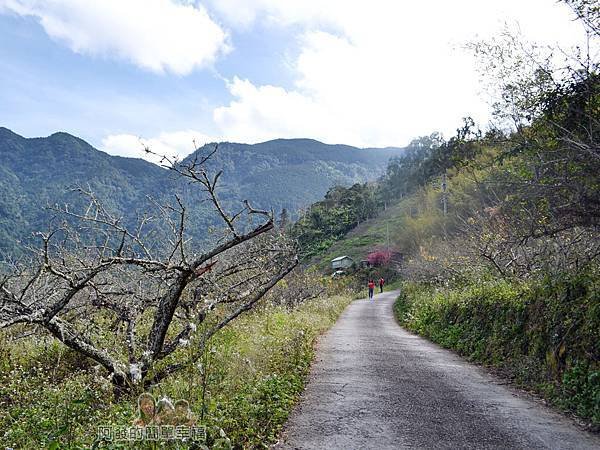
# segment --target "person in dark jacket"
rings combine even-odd
[[[380,293],[384,292],[383,291],[383,287],[385,283],[385,281],[383,277],[381,277],[379,281]]]

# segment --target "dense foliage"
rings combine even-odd
[[[291,229],[291,235],[296,238],[302,251],[302,256],[306,258],[320,254],[334,242],[342,237],[349,231],[364,221],[377,215],[382,204],[377,198],[374,186],[367,184],[355,184],[349,188],[337,186],[328,191],[324,200],[312,204],[300,217]]]
[[[47,138],[25,139],[4,128],[0,128],[0,234],[0,260],[19,250],[18,242],[31,243],[32,233],[46,230],[54,213],[45,208],[49,205],[70,203],[75,209],[87,206],[69,189],[78,184],[94,192],[114,214],[125,217],[130,224],[136,217],[136,212],[149,208],[148,195],[162,201],[164,192],[173,188],[173,183],[164,169],[141,160],[113,157],[94,149],[83,141],[64,133],[57,133]]]
[[[439,177],[449,169],[463,165],[476,156],[481,147],[475,138],[474,123],[469,119],[453,138],[445,142],[439,133],[415,139],[407,146],[402,154],[392,157],[388,163],[385,174],[375,183],[357,184],[349,188],[335,187],[329,190],[324,199],[311,205],[301,216],[291,229],[292,234],[298,241],[303,255],[306,259],[325,254],[330,247],[361,224],[379,216],[396,203]],[[369,251],[378,249],[370,247]]]

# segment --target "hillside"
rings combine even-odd
[[[173,192],[180,192],[188,205],[193,219],[189,226],[191,235],[198,240],[203,238],[207,227],[213,223],[211,214],[189,187],[178,181],[167,171],[144,160],[109,155],[96,149],[84,141],[66,133],[56,133],[46,138],[25,138],[5,128],[0,128],[0,188],[3,194],[0,199],[0,256],[5,257],[14,252],[18,241],[28,243],[34,232],[45,229],[52,217],[52,212],[47,210],[48,205],[68,203],[74,207],[84,207],[79,197],[69,190],[75,186],[89,187],[110,209],[115,215],[123,217],[126,223],[133,223],[140,212],[149,208],[148,196],[161,202],[171,200]],[[331,186],[338,184],[347,185],[374,179],[383,173],[389,156],[400,153],[401,149],[363,149],[340,145],[327,145],[307,138],[271,141],[253,145],[230,143],[223,143],[209,165],[214,171],[223,170],[222,183],[220,194],[226,207],[237,207],[239,200],[248,199],[258,207],[277,211],[286,208],[292,213],[322,197]]]
[[[393,250],[397,250],[393,237],[397,230],[402,229],[405,213],[403,204],[398,203],[389,207],[377,216],[366,221],[356,227],[348,233],[341,239],[335,242],[321,255],[314,258],[313,262],[321,269],[329,268],[331,259],[344,255],[348,255],[356,262],[365,259],[368,254],[373,251],[379,249],[386,249],[388,241],[388,234],[391,236],[390,241]]]

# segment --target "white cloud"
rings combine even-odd
[[[344,38],[320,31],[306,33],[303,37],[303,48],[294,65],[299,76],[295,87],[287,90],[281,87],[265,85],[257,86],[248,80],[235,79],[227,86],[234,99],[227,105],[215,109],[213,116],[216,124],[224,135],[232,136],[234,140],[255,142],[279,137],[310,137],[332,143],[345,143],[360,146],[402,145],[411,138],[438,129],[449,132],[459,125],[462,117],[468,113],[485,119],[485,110],[473,89],[459,89],[467,83],[474,85],[478,82],[471,71],[465,79],[465,73],[443,69],[458,64],[472,64],[464,55],[439,55],[436,60],[430,60],[428,54],[415,54],[391,59],[390,49],[378,44],[372,45],[366,42],[358,45]]]
[[[280,87],[267,85],[258,87],[247,80],[242,80],[236,77],[228,86],[230,92],[236,99],[227,106],[220,107],[215,109],[213,115],[215,121],[218,125],[225,140],[240,142],[258,142],[280,137],[318,137],[321,133],[322,124],[329,119],[322,107],[309,97],[293,91],[289,92]],[[328,126],[334,126],[332,121]]]
[[[207,143],[218,141],[202,133],[192,130],[184,130],[186,131],[164,132],[155,137],[146,139],[130,134],[122,134],[110,135],[102,140],[101,149],[109,154],[127,157],[138,158],[142,158],[155,163],[161,163],[161,157],[151,154],[145,153],[144,148],[148,147],[153,153],[171,158],[177,157],[181,159],[193,152],[195,148],[200,147]]]
[[[247,33],[268,32],[271,27],[277,27],[277,36],[289,33],[288,48],[298,49],[292,57],[286,52],[286,59],[294,75],[293,84],[287,87],[257,83],[239,73],[226,82],[231,99],[213,109],[213,123],[204,123],[203,127],[221,140],[253,143],[281,137],[310,137],[330,143],[342,143],[360,146],[406,145],[413,137],[440,130],[447,136],[452,135],[464,116],[470,115],[484,125],[489,116],[489,108],[482,96],[474,59],[462,49],[463,43],[497,34],[506,24],[518,24],[525,38],[544,43],[555,43],[558,39],[561,45],[569,46],[582,36],[580,26],[573,21],[568,9],[552,0],[506,0],[502,2],[484,2],[476,0],[402,2],[386,0],[366,2],[335,0],[208,0],[213,12],[231,27],[240,30],[240,40]],[[130,148],[132,136],[107,137],[104,144],[105,149],[117,152]],[[155,147],[181,148],[161,135],[153,140]],[[242,61],[240,68],[255,61]],[[188,131],[180,136],[191,136]]]
[[[503,28],[505,22],[514,23],[518,20],[523,34],[530,39],[551,43],[560,37],[563,43],[572,43],[579,34],[579,25],[572,22],[567,9],[553,0],[508,0],[504,2],[482,2],[478,0],[402,2],[375,0],[368,2],[351,2],[339,0],[213,0],[213,7],[227,22],[235,26],[288,27],[292,30],[302,29],[299,37],[300,51],[291,64],[297,77],[292,88],[256,84],[249,80],[234,78],[227,85],[233,98],[229,104],[216,108],[213,117],[222,133],[241,141],[255,141],[278,137],[312,137],[326,141],[364,146],[377,145],[403,145],[416,136],[439,130],[450,136],[460,124],[462,117],[469,115],[485,124],[488,118],[488,106],[479,94],[480,87],[473,59],[460,48],[465,42],[495,34]]]
[[[207,0],[211,7],[216,11],[228,22],[237,27],[246,27],[258,20],[264,20],[270,23],[285,26],[301,23],[310,23],[314,25],[328,25],[343,24],[348,16],[348,12],[356,8],[358,1],[350,2],[346,0],[288,0],[284,1],[278,0]],[[376,1],[372,7],[378,8]],[[371,5],[366,7],[371,9]]]
[[[219,25],[210,18],[205,8],[199,5],[184,4],[171,0],[102,0],[98,1],[76,0],[0,0],[0,12],[35,17],[52,39],[65,43],[74,52],[126,60],[140,67],[157,73],[170,72],[180,75],[188,74],[195,69],[211,64],[219,54],[228,51],[227,34]]]

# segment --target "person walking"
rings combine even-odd
[[[370,279],[368,283],[369,300],[374,298],[374,290],[375,284],[373,280],[374,279]]]
[[[385,281],[383,277],[381,277],[379,281],[380,293],[383,293],[383,287],[385,283]]]

